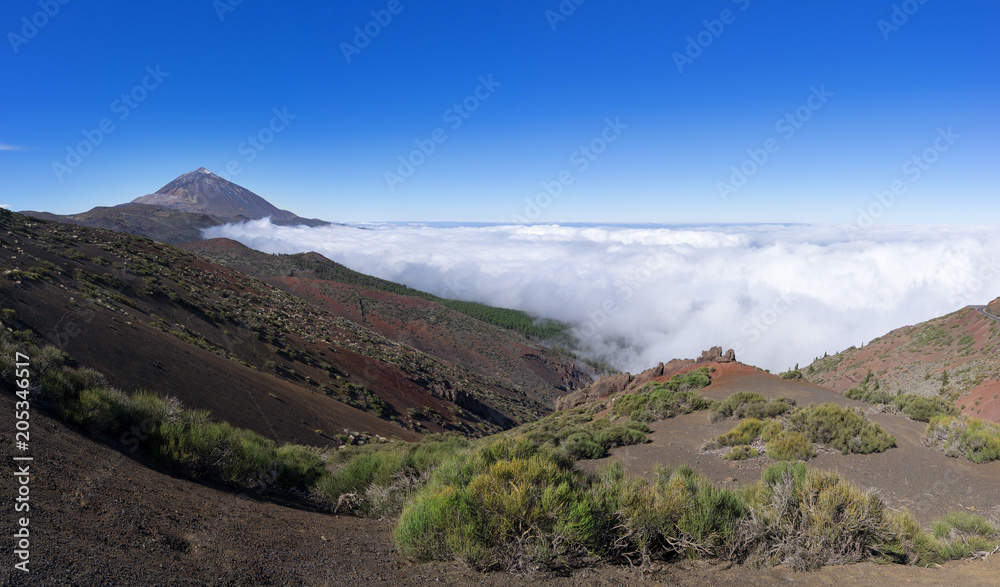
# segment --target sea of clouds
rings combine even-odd
[[[739,360],[775,371],[809,363],[815,357],[863,344],[896,328],[945,314],[969,304],[984,304],[1000,295],[1000,237],[995,229],[960,227],[878,227],[791,225],[644,227],[534,225],[467,226],[396,225],[282,227],[265,220],[207,228],[205,238],[227,237],[269,254],[315,251],[350,268],[442,296],[522,310],[569,323],[586,348],[585,353],[633,373],[673,358],[696,357],[711,345],[735,349]]]

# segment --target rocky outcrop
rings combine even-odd
[[[699,363],[703,363],[707,362],[712,363],[725,363],[736,362],[735,351],[732,349],[727,350],[724,354],[721,346],[715,346],[707,350],[702,352],[700,358],[696,361]]]
[[[1000,316],[1000,298],[997,298],[988,304],[986,311],[991,314],[995,316]]]

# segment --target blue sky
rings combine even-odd
[[[1000,36],[1000,6],[994,1],[852,1],[817,3],[718,0],[688,3],[589,0],[477,2],[401,0],[271,3],[230,0],[164,3],[12,1],[0,7],[0,63],[6,82],[0,131],[0,205],[65,213],[121,203],[154,191],[182,173],[204,166],[301,215],[341,221],[734,222],[858,222],[862,209],[877,223],[998,223],[996,171],[1000,156]],[[363,39],[354,28],[376,33]]]

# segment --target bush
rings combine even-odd
[[[710,421],[715,422],[729,418],[741,419],[746,418],[756,418],[761,420],[778,416],[790,411],[795,405],[795,401],[787,398],[781,398],[770,400],[758,394],[749,392],[736,392],[723,401],[714,403],[711,408]]]
[[[273,481],[277,460],[276,450],[273,442],[252,431],[236,428],[225,422],[217,423],[210,420],[207,411],[184,411],[175,420],[161,423],[152,446],[153,457],[160,461],[178,466],[194,477],[215,477],[247,487],[261,487],[269,485]]]
[[[791,427],[800,432],[811,442],[828,444],[838,449],[844,454],[852,453],[867,454],[874,452],[882,452],[896,445],[895,438],[880,426],[865,419],[859,411],[841,407],[830,403],[817,405],[811,404],[806,408],[799,408],[791,416],[789,420]]]
[[[940,447],[949,457],[956,457],[964,454],[971,462],[982,463],[1000,459],[1000,424],[985,422],[979,419],[967,417],[938,416],[931,419],[926,430],[926,435],[931,445]]]
[[[811,570],[826,564],[845,564],[869,560],[880,560],[905,563],[915,558],[900,535],[898,525],[877,494],[864,492],[841,478],[838,474],[808,470],[800,463],[782,463],[766,469],[759,484],[747,490],[748,515],[737,521],[734,536],[729,545],[732,559],[754,566],[785,564],[796,570]]]
[[[723,455],[722,458],[726,460],[743,460],[760,456],[759,450],[746,445],[742,445],[740,446],[735,446]]]
[[[1000,546],[1000,532],[995,525],[981,516],[967,512],[954,512],[948,514],[945,518],[934,523],[932,527],[932,535],[918,538],[920,549],[920,564],[929,565],[970,557],[977,553],[989,552]]]
[[[884,404],[894,406],[910,419],[917,421],[928,422],[935,416],[949,415],[954,416],[958,415],[958,410],[949,402],[942,398],[920,396],[912,394],[892,394],[875,389],[870,391],[863,387],[856,387],[844,393],[846,397],[875,404]]]
[[[536,446],[546,446],[563,450],[574,460],[599,458],[605,455],[610,448],[648,442],[649,427],[641,422],[612,422],[607,418],[594,419],[592,410],[584,407],[552,414],[535,422],[519,427],[516,433],[524,436]]]
[[[906,416],[915,421],[928,422],[933,418],[939,416],[957,416],[959,412],[957,408],[949,402],[940,397],[926,397],[907,394],[900,394],[893,400],[893,404],[903,412]]]
[[[814,446],[803,434],[795,430],[783,430],[773,435],[766,441],[765,449],[769,457],[781,461],[808,460],[817,455]]]
[[[716,438],[716,444],[720,446],[750,445],[762,432],[764,425],[763,421],[753,418],[750,418],[740,421],[738,425],[728,432]]]
[[[674,416],[712,407],[713,402],[689,390],[707,386],[709,379],[707,367],[681,376],[675,376],[665,383],[648,383],[637,391],[617,398],[612,407],[612,413],[616,416],[629,416],[634,422],[648,422],[670,418]]]
[[[283,487],[306,490],[313,486],[325,473],[325,466],[323,460],[317,455],[305,447],[300,445],[287,444],[277,449],[276,458],[278,467],[277,474],[278,484]]]

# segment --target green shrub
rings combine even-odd
[[[931,536],[920,537],[916,540],[919,546],[919,563],[926,565],[937,564],[951,560],[967,558],[978,552],[989,552],[1000,546],[1000,532],[995,525],[981,516],[967,512],[953,512],[933,524]]]
[[[729,451],[723,454],[722,458],[726,460],[743,460],[760,456],[760,452],[756,449],[746,445],[733,446]]]
[[[740,421],[738,425],[728,432],[715,438],[717,446],[725,446],[748,445],[754,441],[761,433],[764,427],[764,422],[754,418],[750,418]]]
[[[959,412],[954,405],[942,398],[936,397],[926,397],[907,394],[902,394],[895,397],[892,403],[903,412],[906,416],[915,421],[928,422],[933,418],[939,416],[957,416]]]
[[[537,446],[546,446],[563,450],[574,460],[599,458],[605,455],[610,448],[648,442],[649,427],[641,422],[611,422],[607,417],[594,419],[592,410],[582,407],[566,411],[554,413],[533,423],[526,424],[517,429],[516,434],[523,436]]]
[[[301,445],[287,444],[277,449],[276,453],[277,467],[277,482],[282,487],[306,490],[313,486],[325,473],[325,466],[323,460],[313,452]]]
[[[758,394],[749,392],[736,392],[723,401],[715,403],[711,408],[710,421],[715,422],[729,418],[741,419],[746,418],[755,418],[763,420],[781,415],[791,410],[795,405],[795,401],[787,398],[781,398],[770,400]]]
[[[791,369],[787,371],[783,372],[779,374],[780,378],[786,380],[799,380],[803,379],[803,375],[801,371],[797,368],[795,369]]]
[[[777,433],[770,435],[766,442],[765,449],[769,457],[781,461],[808,460],[815,456],[816,452],[814,446],[802,433],[795,430],[784,429]]]
[[[161,423],[152,447],[153,456],[159,461],[176,465],[195,477],[214,477],[248,487],[268,486],[277,458],[274,442],[252,431],[236,428],[225,422],[212,422],[207,411],[184,411],[174,420]]]
[[[986,422],[982,420],[965,416],[958,417],[948,416],[938,416],[932,418],[926,430],[926,435],[930,443],[943,449],[946,454],[952,458],[964,454],[971,462],[982,463],[1000,459],[1000,424]]]
[[[937,397],[927,397],[910,394],[892,394],[878,390],[868,390],[863,387],[856,387],[844,393],[846,397],[875,404],[882,404],[893,405],[909,418],[916,421],[929,422],[932,417],[944,415],[958,415],[958,410],[947,400]]]
[[[612,413],[616,416],[627,416],[637,422],[650,422],[674,417],[674,416],[712,407],[713,401],[705,398],[689,390],[692,385],[708,384],[708,373],[703,371],[690,372],[685,378],[674,376],[668,383],[648,383],[637,391],[617,398],[612,407]]]
[[[729,547],[733,559],[754,566],[785,564],[796,570],[814,569],[826,564],[843,564],[869,560],[879,560],[906,563],[914,559],[908,544],[901,536],[899,525],[876,494],[862,491],[836,474],[810,470],[800,463],[781,463],[764,471],[761,483],[747,490],[746,497],[749,513],[738,521]]]
[[[818,405],[812,404],[806,408],[800,408],[793,412],[789,420],[791,426],[803,434],[810,442],[828,444],[838,449],[844,454],[852,453],[867,454],[874,452],[881,452],[897,445],[895,439],[880,426],[865,419],[863,415],[858,411],[828,403]]]

